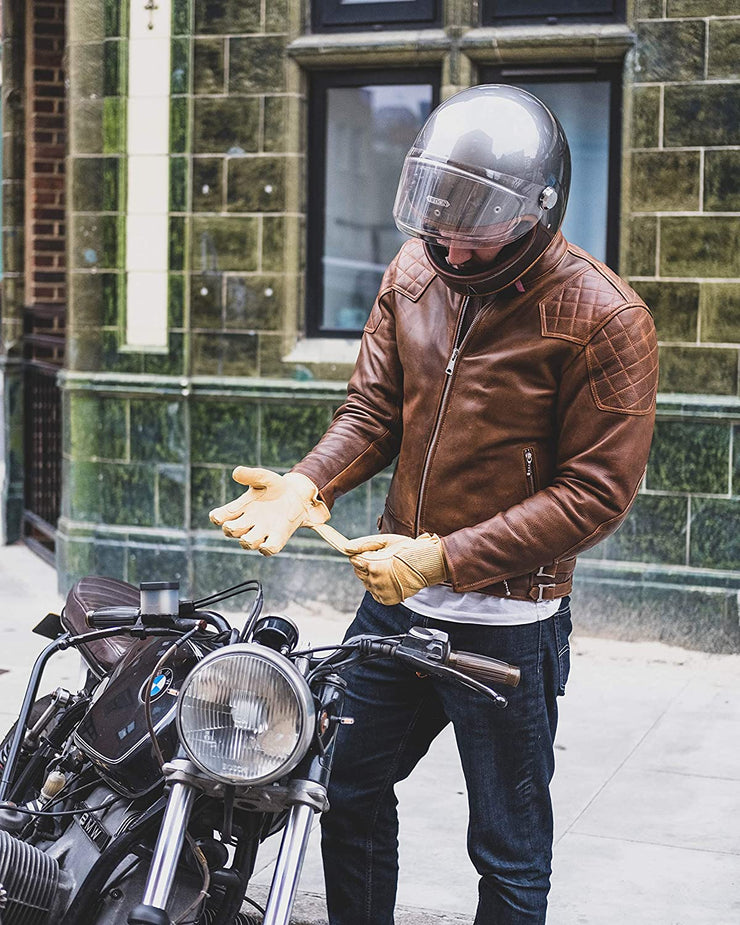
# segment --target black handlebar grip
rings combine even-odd
[[[96,610],[88,611],[86,615],[86,622],[89,627],[93,629],[106,629],[121,626],[133,626],[138,622],[140,614],[138,609],[128,606],[111,606]]]
[[[471,676],[481,681],[501,684],[512,687],[517,687],[520,681],[521,672],[519,668],[499,660],[473,653],[452,650],[447,661],[448,666]]]

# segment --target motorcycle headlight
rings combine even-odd
[[[197,664],[181,687],[177,710],[177,725],[181,741],[191,760],[209,776],[231,784],[250,785],[268,783],[279,779],[295,767],[308,749],[315,729],[315,710],[308,684],[298,670],[280,654],[262,646],[243,643],[212,652]]]

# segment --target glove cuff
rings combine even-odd
[[[448,579],[449,574],[440,537],[435,534],[422,534],[400,552],[396,553],[396,557],[422,576],[427,586],[438,584]]]
[[[283,476],[284,481],[299,497],[304,507],[305,515],[304,524],[308,526],[312,524],[322,524],[330,519],[330,512],[326,505],[318,498],[319,490],[313,481],[302,473],[290,472]]]

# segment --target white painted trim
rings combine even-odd
[[[126,272],[126,321],[124,349],[166,350],[168,340],[169,200],[171,25],[171,0],[158,0],[147,8],[142,2],[130,6],[128,62],[127,141]]]

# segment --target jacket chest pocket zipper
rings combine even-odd
[[[536,475],[534,459],[534,454],[532,448],[526,448],[523,452],[524,459],[526,483],[529,496],[535,494],[537,489],[536,484]]]

